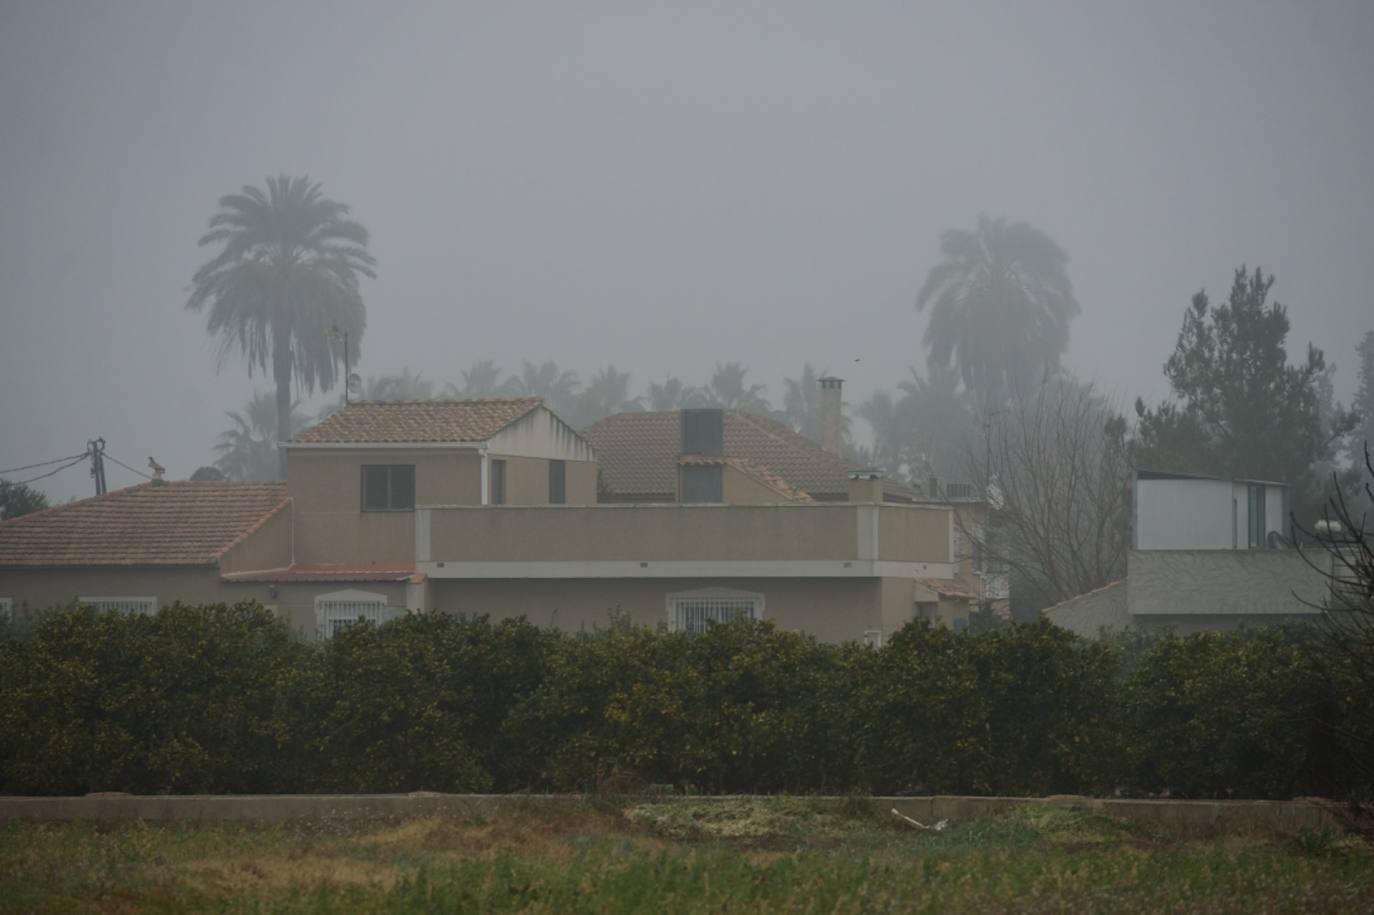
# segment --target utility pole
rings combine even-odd
[[[105,494],[107,490],[103,456],[105,448],[105,440],[102,437],[87,441],[87,452],[91,462],[90,473],[94,480],[97,496]]]

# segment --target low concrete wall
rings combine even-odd
[[[0,821],[61,821],[210,823],[230,821],[277,823],[298,820],[367,820],[440,816],[492,818],[504,812],[564,811],[585,805],[589,798],[579,795],[455,795],[424,792],[400,795],[158,796],[104,795],[77,797],[0,797]],[[1171,832],[1192,835],[1257,832],[1290,835],[1305,829],[1339,829],[1339,821],[1326,804],[1319,801],[1105,799],[1081,797],[1020,798],[1008,797],[930,796],[926,797],[876,797],[863,799],[881,816],[894,809],[927,825],[944,818],[955,824],[1026,805],[1046,805],[1093,812],[1154,825]],[[708,801],[718,798],[666,795],[645,797],[621,796],[624,803]],[[838,806],[854,803],[846,798],[816,798]]]

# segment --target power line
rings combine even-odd
[[[61,471],[87,460],[88,454],[81,454],[73,460],[46,473],[21,481],[11,481],[16,485],[26,485],[33,482],[50,477]]]
[[[105,452],[104,456],[114,463],[131,472],[150,480],[155,478],[148,474],[134,468],[128,465],[109,454]]]
[[[88,455],[88,451],[83,453],[18,467],[0,470],[0,475],[4,475],[51,465],[67,461],[72,461],[78,459],[85,459]]]

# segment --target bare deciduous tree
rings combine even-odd
[[[987,530],[964,533],[991,560],[1008,568],[1014,580],[1013,596],[1018,607],[1038,609],[1106,585],[1124,575],[1129,538],[1130,470],[1125,443],[1126,423],[1112,402],[1089,385],[1061,375],[1034,389],[1014,395],[1004,411],[984,418],[982,439],[969,450],[966,461],[978,491],[988,493],[995,521]]]

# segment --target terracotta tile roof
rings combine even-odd
[[[485,441],[541,404],[538,398],[490,400],[373,401],[352,403],[292,439],[292,443],[436,443]]]
[[[971,600],[975,601],[981,599],[979,594],[962,586],[954,580],[946,579],[916,578],[918,584],[934,592],[942,599]]]
[[[425,580],[425,574],[416,572],[413,564],[295,564],[279,569],[257,570],[221,574],[221,580],[228,582],[280,583],[343,582],[420,582]]]
[[[611,415],[586,428],[582,434],[596,452],[605,485],[613,496],[623,499],[673,498],[676,491],[676,476],[681,440],[679,411],[629,412]],[[723,415],[723,449],[726,457],[742,458],[759,471],[774,475],[789,487],[819,499],[845,499],[850,465],[781,422],[754,414],[726,410]]]
[[[0,566],[179,565],[211,565],[230,548],[288,504],[285,483],[205,482],[178,481],[155,485],[147,483],[0,522]]]
[[[752,477],[771,488],[787,499],[798,502],[810,502],[814,501],[810,495],[803,491],[795,489],[780,477],[744,458],[735,457],[700,455],[683,455],[680,459],[681,464],[706,465],[720,464],[731,466]]]
[[[1041,609],[1040,613],[1044,615],[1084,598],[1099,594],[1127,583],[1127,579],[1121,578],[1110,582],[1102,586],[1072,597],[1050,606]]]

